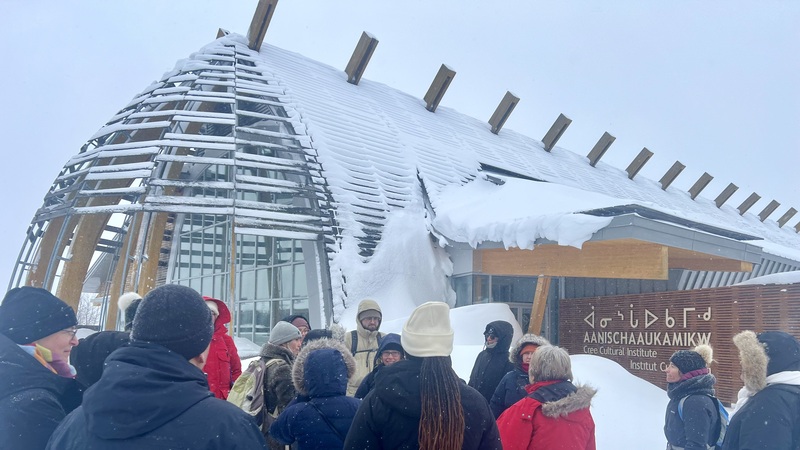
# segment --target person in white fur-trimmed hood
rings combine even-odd
[[[732,338],[738,350],[742,369],[742,379],[745,385],[739,392],[739,399],[728,427],[722,449],[733,450],[741,449],[756,450],[792,450],[800,448],[800,343],[793,335],[780,331],[768,331],[757,334],[752,331],[743,331]]]

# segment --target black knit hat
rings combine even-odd
[[[211,312],[200,294],[194,290],[185,286],[171,284],[159,287],[149,292],[140,303],[135,316],[131,333],[131,341],[143,341],[161,345],[181,355],[188,360],[199,355],[209,346],[213,333],[213,325]]]
[[[8,291],[0,307],[0,332],[17,344],[28,344],[60,331],[78,325],[75,313],[71,307],[45,289],[25,286]]]
[[[700,369],[707,368],[706,362],[698,352],[693,350],[678,350],[671,356],[670,361],[679,369],[682,374],[685,374]]]
[[[796,371],[800,370],[800,342],[793,336],[787,333],[779,331],[760,332],[757,337],[759,342],[765,344],[766,348],[766,352],[769,359],[767,369],[767,376],[780,372],[787,371]]]

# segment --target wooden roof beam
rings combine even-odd
[[[713,180],[713,176],[712,176],[706,172],[705,171],[697,181],[694,184],[689,190],[690,198],[694,200],[705,187]]]
[[[671,184],[685,168],[686,166],[681,163],[680,161],[676,161],[673,165],[665,174],[659,181],[663,190],[666,190]]]
[[[348,82],[357,86],[379,42],[373,35],[365,31],[363,32],[355,49],[345,69]]]
[[[780,203],[775,200],[773,200],[759,213],[759,217],[762,222],[764,222],[780,205]]]
[[[515,95],[511,91],[507,91],[497,108],[489,120],[489,124],[491,125],[491,132],[497,135],[518,103],[520,98]]]
[[[550,152],[554,147],[560,138],[572,122],[573,121],[563,114],[559,114],[559,115],[542,140],[545,151]]]
[[[587,156],[590,166],[595,167],[597,163],[602,157],[606,152],[610,146],[614,142],[616,138],[607,132],[604,133],[592,149]]]
[[[719,208],[739,189],[735,184],[731,183],[719,194],[715,200],[715,205]]]
[[[761,197],[756,193],[754,192],[743,202],[742,202],[738,208],[740,215],[744,215]]]
[[[252,50],[259,51],[264,39],[270,22],[277,4],[279,0],[259,0],[256,10],[247,33],[248,47]]]
[[[780,217],[777,222],[779,226],[779,227],[783,227],[797,212],[798,211],[794,208],[789,208],[789,210]]]
[[[426,103],[426,109],[431,112],[435,112],[435,111],[456,74],[454,70],[443,63],[423,99]]]
[[[653,156],[653,152],[649,151],[645,146],[629,165],[626,169],[629,179],[633,179],[649,160]]]

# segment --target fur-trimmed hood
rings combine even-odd
[[[355,372],[355,360],[343,343],[336,339],[321,338],[310,342],[298,354],[292,369],[292,381],[299,394],[314,397],[319,397],[335,395],[345,395],[348,380]]]
[[[545,416],[554,418],[566,416],[578,410],[589,408],[591,405],[591,401],[597,391],[593,387],[582,385],[576,385],[574,392],[559,399],[542,403],[542,412]]]
[[[525,345],[530,344],[536,345],[539,347],[546,345],[551,345],[549,341],[542,336],[534,334],[525,334],[514,344],[509,353],[509,360],[518,367],[521,367],[520,351]]]
[[[767,368],[769,360],[764,345],[758,341],[757,335],[752,331],[747,330],[739,333],[733,337],[733,342],[739,351],[739,355],[742,371],[742,378],[746,388],[752,393],[756,393],[766,387]]]

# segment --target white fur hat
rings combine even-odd
[[[450,324],[449,307],[445,302],[427,302],[416,308],[403,326],[401,338],[401,343],[404,350],[410,355],[418,357],[437,357],[448,356],[452,353],[454,340],[454,332]]]
[[[126,292],[120,296],[118,300],[118,304],[119,310],[124,312],[131,304],[135,300],[139,300],[143,298],[136,292]]]

